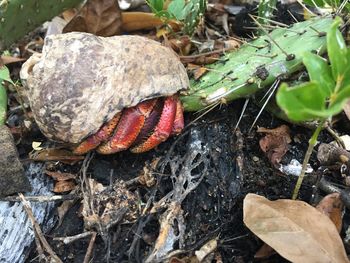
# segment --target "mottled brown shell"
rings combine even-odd
[[[46,38],[42,54],[33,55],[23,66],[21,72],[21,77],[28,88],[28,96],[35,119],[39,127],[46,136],[52,139],[76,144],[89,135],[94,133],[108,120],[124,108],[133,106],[146,99],[174,94],[178,91],[188,88],[189,82],[185,69],[175,54],[169,49],[152,40],[138,36],[99,37],[86,33],[73,32],[65,34],[50,36]]]

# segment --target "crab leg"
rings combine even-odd
[[[155,127],[159,121],[162,111],[164,103],[164,99],[159,99],[152,110],[152,111],[147,119],[145,120],[144,125],[141,130],[138,136],[133,143],[132,147],[140,144],[146,140],[152,133],[154,131]]]
[[[157,100],[149,100],[139,104],[134,107],[123,110],[122,115],[120,119],[115,132],[113,136],[106,142],[97,148],[97,151],[102,154],[109,154],[121,151],[126,149],[130,147],[133,143],[139,134],[144,124],[145,120],[151,112]]]
[[[181,133],[181,132],[184,128],[184,124],[183,107],[181,101],[180,101],[177,96],[176,101],[176,113],[174,123],[172,129],[171,135],[177,135]]]
[[[175,117],[177,104],[176,97],[172,96],[165,99],[163,109],[159,121],[152,134],[147,140],[140,144],[132,148],[131,147],[131,152],[138,153],[144,152],[149,150],[155,147],[167,139],[170,135],[172,131]]]
[[[100,130],[96,133],[87,138],[87,139],[78,145],[73,151],[74,154],[81,155],[86,153],[100,145],[103,141],[105,141],[112,135],[114,130],[117,125],[121,115],[121,113],[117,113],[113,118],[100,128]]]

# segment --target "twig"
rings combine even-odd
[[[326,129],[334,139],[335,139],[339,146],[343,148],[344,149],[346,149],[343,139],[328,125],[327,124]]]
[[[26,200],[32,202],[50,202],[59,201],[72,200],[80,198],[81,197],[75,194],[68,194],[66,195],[62,195],[44,196],[26,196]],[[1,201],[18,202],[23,200],[20,197],[16,196],[6,196],[8,197],[0,198],[0,202]]]
[[[39,262],[42,262],[46,257],[44,253],[43,249],[41,245],[40,240],[35,230],[34,232],[35,242],[38,254]],[[47,259],[46,261],[48,261]]]
[[[199,54],[186,56],[179,56],[180,60],[184,63],[190,62],[197,58],[204,57],[212,55],[225,53],[227,51],[235,50],[231,47],[229,48],[224,48],[217,50],[212,51]]]
[[[61,241],[65,244],[69,244],[75,241],[86,237],[91,235],[96,232],[91,231],[87,231],[89,232],[86,232],[72,236],[64,237],[56,237],[52,239],[55,241]]]
[[[350,209],[350,196],[349,192],[334,185],[330,182],[325,179],[326,178],[321,178],[321,179],[318,184],[318,188],[327,193],[327,194],[336,193],[340,193],[341,200],[342,200],[345,206],[349,209]]]
[[[85,255],[83,263],[89,263],[95,241],[97,233],[93,231],[92,236],[90,240],[89,245],[87,249],[86,255]]]
[[[32,211],[29,201],[26,200],[22,193],[19,193],[19,197],[21,198],[23,206],[28,216],[32,223],[33,227],[33,229],[38,238],[45,249],[46,251],[56,263],[63,263],[50,246],[43,234],[40,227],[38,223],[37,223]]]

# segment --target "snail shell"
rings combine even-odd
[[[73,32],[71,33],[49,36],[45,40],[42,54],[34,54],[23,66],[20,73],[23,82],[28,90],[28,97],[36,122],[44,135],[53,140],[71,143],[78,143],[88,136],[94,133],[107,121],[124,108],[134,106],[144,100],[152,98],[171,95],[189,87],[189,80],[185,69],[174,52],[155,41],[139,36],[126,36],[100,37],[87,33]]]

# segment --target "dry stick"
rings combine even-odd
[[[225,53],[227,51],[231,51],[235,49],[231,47],[229,48],[224,48],[208,52],[198,54],[194,55],[184,56],[179,56],[180,60],[184,63],[190,62],[194,59],[199,58],[204,56],[204,57],[212,55]]]
[[[326,120],[322,120],[319,125],[314,132],[311,138],[310,137],[308,148],[306,153],[304,159],[301,172],[299,176],[295,187],[293,193],[292,199],[295,200],[296,200],[301,186],[304,178],[307,167],[307,165],[310,159],[313,149],[317,142],[317,139],[319,134],[323,128],[324,124],[325,124]]]
[[[85,255],[83,263],[89,263],[95,241],[97,233],[93,231],[91,239],[89,243],[89,245],[87,249],[86,255]]]
[[[63,263],[50,246],[43,234],[40,227],[38,223],[37,223],[32,211],[30,204],[25,198],[22,193],[19,193],[19,197],[20,197],[24,208],[28,216],[32,223],[34,232],[37,236],[41,243],[45,249],[49,254],[53,260],[58,263]]]
[[[326,129],[330,134],[336,141],[340,147],[343,147],[341,148],[346,149],[345,143],[344,142],[342,138],[328,125],[327,125]]]
[[[72,236],[62,237],[56,237],[52,239],[55,241],[61,241],[65,244],[68,244],[86,237],[91,235],[96,232],[91,231],[87,231],[89,232],[86,232]]]
[[[62,195],[44,196],[26,196],[26,200],[32,202],[50,202],[59,201],[72,200],[80,198],[81,197],[75,194],[68,194],[66,195]],[[8,197],[0,198],[0,202],[1,201],[18,202],[23,200],[20,197],[16,196],[6,196]]]
[[[38,254],[39,262],[40,262],[47,257],[45,255],[44,252],[44,251],[41,245],[40,240],[35,230],[34,233],[34,234],[36,246]],[[47,259],[46,261],[48,261]]]

